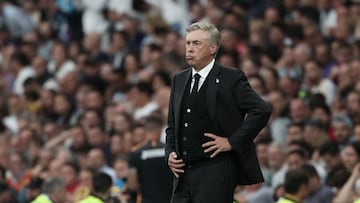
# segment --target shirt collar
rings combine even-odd
[[[211,59],[213,60],[206,66],[198,72],[193,68],[192,69],[192,75],[193,77],[196,73],[200,74],[201,78],[206,78],[209,73],[214,65],[215,61],[215,59]]]
[[[295,203],[301,203],[302,202],[301,199],[300,199],[294,195],[287,193],[285,193],[284,198],[292,201]]]

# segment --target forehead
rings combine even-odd
[[[333,122],[333,127],[336,128],[348,128],[348,127],[345,122],[341,121],[336,121],[338,122]]]
[[[208,36],[207,37],[207,32],[202,30],[195,30],[193,31],[189,31],[191,32],[187,33],[186,37],[186,41],[199,41],[206,40]]]

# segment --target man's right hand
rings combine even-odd
[[[179,178],[179,174],[184,173],[184,170],[182,169],[185,165],[182,159],[177,159],[178,156],[177,156],[176,152],[171,152],[168,159],[168,165],[173,174],[178,178]]]

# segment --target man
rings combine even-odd
[[[319,203],[317,202],[326,203],[331,203],[334,196],[334,193],[330,187],[321,183],[321,180],[319,175],[315,167],[309,164],[306,164],[300,167],[305,172],[308,177],[309,181],[308,190],[309,188],[309,196],[305,199],[304,203]]]
[[[93,184],[92,189],[92,193],[89,195],[84,199],[79,202],[81,203],[97,203],[114,202],[110,200],[111,196],[112,178],[108,175],[107,174],[102,172],[97,172],[92,178],[92,182]]]
[[[276,202],[278,203],[302,203],[304,200],[308,195],[308,178],[305,172],[299,169],[295,169],[291,170],[286,173],[284,187],[285,191],[285,195]]]
[[[114,184],[116,183],[116,175],[114,169],[107,165],[104,153],[103,152],[100,148],[92,148],[88,153],[87,158],[87,162],[88,166],[96,171],[100,171],[105,173],[109,175],[112,179]]]
[[[27,203],[33,201],[37,196],[41,194],[41,188],[44,181],[42,178],[38,177],[32,177],[28,185],[22,189],[20,193],[18,194],[17,199],[19,203]]]
[[[57,177],[46,179],[42,186],[42,193],[35,198],[31,203],[54,203],[65,202],[66,200],[65,183],[61,178]]]
[[[327,105],[331,105],[335,99],[336,93],[336,85],[328,78],[324,78],[323,75],[323,68],[317,61],[313,60],[309,60],[305,63],[304,70],[305,68],[304,83],[306,88],[313,94],[319,93],[325,97]]]
[[[334,129],[334,136],[336,140],[336,141],[339,145],[341,149],[343,147],[348,143],[349,143],[351,138],[353,125],[351,119],[346,115],[337,115],[339,116],[335,116],[332,120],[332,125]]]
[[[24,36],[26,34],[34,30],[35,26],[31,19],[32,19],[29,14],[20,7],[12,4],[10,1],[1,1],[0,4],[1,20],[6,26],[9,31],[10,31],[11,37],[16,38],[20,38]]]
[[[164,144],[160,142],[160,138],[163,125],[163,119],[158,115],[151,115],[146,118],[144,126],[146,131],[146,135],[147,143],[135,151],[129,154],[129,165],[130,169],[126,187],[131,191],[139,191],[142,196],[142,203],[150,203],[154,202],[159,203],[169,203],[171,195],[172,177],[170,172],[164,162],[165,152],[165,148]]]
[[[279,187],[279,186],[284,184],[285,178],[287,171],[299,168],[307,162],[307,158],[305,152],[301,149],[297,149],[290,151],[286,154],[286,158],[284,164],[284,166],[277,172],[273,175],[272,184],[273,189]]]
[[[65,182],[65,189],[68,201],[69,200],[73,200],[75,192],[79,186],[79,181],[78,176],[80,171],[80,167],[77,162],[69,161],[68,161],[64,163],[60,170],[60,176]]]
[[[318,150],[327,140],[328,142],[328,137],[326,129],[324,125],[320,120],[316,119],[308,119],[304,124],[304,131],[303,136],[304,134],[304,140],[308,143],[316,150]]]
[[[309,106],[305,103],[305,101],[299,98],[295,98],[290,101],[290,115],[292,122],[297,123],[303,123],[309,118],[310,114],[310,110]]]
[[[234,188],[236,184],[254,184],[264,181],[258,162],[253,140],[266,123],[271,113],[269,107],[249,85],[243,71],[227,68],[215,62],[215,57],[220,41],[219,31],[212,25],[200,22],[192,24],[187,30],[186,41],[186,61],[192,67],[175,75],[173,81],[169,109],[166,145],[166,158],[168,165],[174,176],[172,203],[201,203],[205,202],[230,203],[233,199]]]
[[[134,118],[137,122],[138,121],[148,116],[152,113],[158,109],[158,104],[157,106],[156,102],[152,101],[153,91],[151,84],[147,82],[140,82],[138,83],[133,85],[130,89],[128,93],[129,102],[130,101],[134,108]]]

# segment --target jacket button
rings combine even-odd
[[[183,137],[183,141],[187,141],[187,137]]]
[[[187,127],[188,127],[188,123],[184,123],[184,126]]]
[[[188,112],[186,113],[190,113],[191,111],[191,109],[189,107],[186,111]]]
[[[183,151],[183,155],[187,155],[187,151]]]

